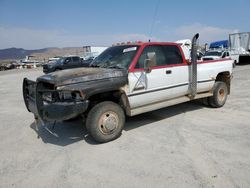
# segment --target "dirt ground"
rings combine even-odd
[[[88,136],[81,120],[59,123],[55,126],[54,131],[58,136],[57,138],[41,127],[36,132],[33,115],[25,109],[22,97],[22,78],[27,77],[33,79],[42,74],[41,69],[31,70],[13,70],[0,73],[0,187],[61,187],[106,187],[110,188],[125,187],[208,187],[228,188],[233,187],[250,187],[250,65],[238,65],[234,70],[231,93],[225,106],[219,109],[215,109],[202,106],[199,102],[190,102],[128,118],[122,136],[116,140],[105,144],[97,144]],[[52,129],[52,124],[47,126]]]

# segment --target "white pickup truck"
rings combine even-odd
[[[216,60],[225,58],[229,58],[230,56],[230,52],[227,50],[219,49],[215,49],[217,50],[210,50],[206,51],[203,57],[202,58],[203,61],[210,60]]]
[[[198,35],[197,33],[192,40],[191,62],[187,62],[184,57],[181,47],[176,43],[156,42],[130,43],[110,47],[101,54],[94,60],[89,68],[80,68],[69,70],[63,70],[38,77],[36,81],[32,81],[25,78],[23,82],[23,91],[24,101],[28,110],[34,114],[36,118],[40,119],[44,126],[48,122],[61,121],[70,119],[80,115],[86,118],[86,127],[91,136],[98,142],[107,142],[117,138],[121,135],[125,122],[126,115],[131,116],[192,100],[203,98],[211,107],[221,107],[226,103],[227,96],[230,92],[230,84],[232,72],[232,59],[223,59],[197,62],[196,42]]]

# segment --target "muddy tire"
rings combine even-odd
[[[98,142],[102,143],[111,141],[117,138],[121,135],[124,125],[125,121],[125,117],[123,109],[117,104],[113,102],[109,101],[105,101],[100,103],[96,105],[89,111],[86,122],[86,127],[90,135]]]
[[[208,104],[212,107],[217,108],[222,107],[225,103],[227,99],[228,93],[228,89],[225,83],[223,82],[218,81],[217,83],[216,81],[213,89],[213,96],[208,98]]]

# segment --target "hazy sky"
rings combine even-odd
[[[28,49],[51,47],[64,47],[90,45],[105,46],[117,42],[142,40],[146,42],[149,38],[156,41],[174,41],[180,39],[191,38],[196,32],[200,32],[200,43],[209,42],[216,40],[220,40],[227,39],[229,33],[236,32],[250,31],[249,10],[250,4],[250,0],[207,0],[205,1],[191,0],[114,0],[14,0],[0,0],[0,49],[12,47],[20,47]],[[153,24],[152,35],[149,36]]]

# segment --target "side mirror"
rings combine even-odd
[[[156,64],[156,56],[155,52],[151,52],[147,53],[147,59],[145,59],[144,64],[144,69],[146,73],[150,73],[151,71],[151,67],[155,66]]]
[[[186,59],[186,63],[189,65],[193,64],[191,63],[191,59]]]

